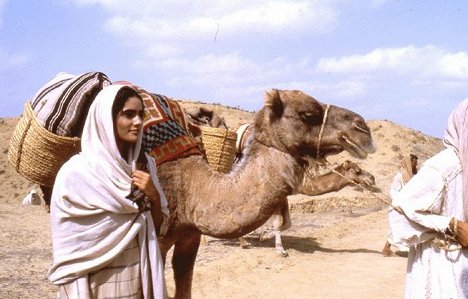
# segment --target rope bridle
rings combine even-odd
[[[324,129],[327,121],[328,115],[328,113],[330,109],[331,105],[329,104],[328,103],[324,112],[324,115],[319,133],[317,145],[317,158],[319,158],[320,152],[320,147],[321,141],[323,134]]]

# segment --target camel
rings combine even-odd
[[[184,111],[188,117],[188,119],[192,124],[197,125],[204,125],[217,128],[221,128],[228,129],[224,119],[212,110],[204,107],[193,107],[189,108],[185,108]]]
[[[331,192],[336,192],[348,186],[356,185],[355,184],[369,188],[375,185],[375,177],[368,172],[362,169],[356,164],[348,160],[347,160],[324,174],[315,176],[305,174],[302,184],[298,188],[297,193],[303,194],[311,196],[320,195]],[[284,207],[275,212],[270,219],[274,229],[262,231],[260,235],[260,241],[262,241],[275,237],[275,249],[278,255],[285,257],[289,255],[283,246],[280,232],[290,228],[291,222],[289,215],[289,210],[284,210],[288,207]],[[241,245],[242,246],[246,246],[245,239]]]
[[[252,134],[245,149],[243,160],[236,164],[230,173],[224,174],[213,170],[200,155],[194,155],[167,162],[158,166],[159,178],[167,199],[170,212],[169,229],[166,235],[159,238],[159,242],[162,256],[165,262],[168,251],[174,246],[172,265],[175,282],[175,299],[191,298],[192,280],[195,262],[202,234],[217,238],[238,238],[258,228],[265,223],[276,210],[287,205],[287,196],[295,193],[302,181],[306,168],[308,159],[322,159],[328,155],[340,153],[345,150],[355,157],[364,158],[375,149],[370,130],[363,118],[350,110],[321,103],[312,97],[298,90],[280,90],[274,89],[266,92],[264,106],[255,114]]]
[[[347,160],[323,175],[315,175],[315,168],[319,164],[312,163],[307,170],[302,183],[298,188],[297,193],[305,194],[310,196],[319,195],[340,190],[350,185],[357,184],[367,187],[375,186],[375,177],[368,172],[362,169],[356,164]],[[291,223],[288,206],[283,206],[274,213],[270,219],[274,229],[262,231],[260,237],[261,242],[274,236],[275,238],[275,249],[278,255],[285,257],[289,255],[283,247],[280,232],[291,227]],[[252,133],[252,124],[248,123],[240,126],[236,131],[238,137],[236,145],[237,154],[236,157],[236,162],[239,162],[243,156],[243,150],[247,141]],[[241,248],[247,248],[251,245],[244,237],[240,237],[239,241]]]
[[[321,195],[326,193],[338,191],[348,186],[355,185],[360,185],[366,187],[370,187],[375,185],[375,177],[370,173],[361,168],[356,163],[346,160],[326,173],[318,176],[305,175],[302,183],[299,187],[297,193],[313,196],[316,195]]]

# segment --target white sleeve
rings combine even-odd
[[[444,199],[446,195],[445,182],[443,175],[440,171],[430,167],[422,167],[419,171],[395,196],[392,202],[394,206],[403,210],[404,215],[400,214],[396,211],[390,212],[389,217],[393,237],[396,242],[400,240],[410,244],[420,243],[432,238],[434,232],[442,232],[447,228],[450,221],[450,217],[440,215]]]
[[[404,185],[402,176],[400,172],[398,172],[393,178],[390,188],[390,198],[393,200],[397,193],[401,190]]]

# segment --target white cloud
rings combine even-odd
[[[213,35],[220,29],[224,36],[238,35],[246,32],[250,34],[257,33],[271,35],[277,32],[286,32],[303,31],[319,33],[334,30],[336,21],[336,12],[330,5],[329,1],[298,1],[294,2],[284,0],[270,1],[266,0],[238,1],[219,1],[203,0],[195,2],[179,1],[160,1],[140,0],[132,1],[92,0],[75,0],[76,4],[83,5],[99,4],[111,15],[106,23],[106,28],[115,35],[125,39],[130,35],[147,40],[152,36],[152,42],[169,43],[177,43],[182,47],[183,42],[200,36]]]
[[[335,1],[301,0],[297,1],[281,0],[251,0],[221,1],[201,0],[197,1],[167,0],[136,0],[132,1],[114,0],[73,0],[79,5],[99,5],[110,15],[105,21],[105,29],[130,48],[135,60],[132,66],[143,71],[156,70],[160,73],[168,74],[165,77],[171,87],[190,84],[194,87],[203,88],[208,84],[220,94],[228,94],[226,86],[253,86],[257,87],[267,85],[271,87],[272,82],[287,81],[286,77],[294,78],[299,73],[310,73],[312,68],[307,58],[290,58],[282,57],[271,59],[265,57],[255,58],[246,53],[252,50],[250,44],[254,38],[271,42],[306,32],[310,36],[332,31],[336,28],[337,14],[334,5]],[[215,44],[222,39],[222,45]]]
[[[382,48],[376,49],[367,54],[359,55],[346,56],[338,58],[324,58],[319,61],[316,67],[316,71],[327,73],[350,74],[360,74],[384,71],[390,71],[400,75],[414,75],[418,78],[438,78],[445,77],[457,79],[468,79],[468,52],[451,53],[441,48],[430,45],[427,46],[418,48],[413,46],[398,48]]]
[[[447,53],[444,55],[437,61],[438,65],[437,69],[438,69],[444,74],[448,77],[457,78],[463,78],[468,79],[468,52],[459,52],[457,53]]]

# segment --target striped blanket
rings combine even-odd
[[[89,72],[79,75],[74,75],[61,72],[43,86],[35,95],[31,101],[31,105],[35,113],[40,124],[49,131],[58,135],[72,137],[80,137],[86,116],[90,106],[96,96],[105,86],[110,85],[110,80],[106,75],[100,72]]]
[[[143,100],[145,108],[145,113],[143,125],[144,127],[142,145],[142,149],[150,155],[156,160],[156,164],[160,165],[165,162],[192,155],[200,155],[202,154],[195,139],[189,133],[186,117],[178,102],[165,96],[148,92],[140,87],[125,81],[119,81],[112,84],[119,84],[128,85],[136,89]]]

